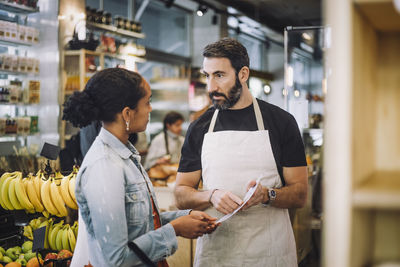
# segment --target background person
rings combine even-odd
[[[94,266],[144,266],[138,255],[129,249],[128,242],[133,242],[154,262],[158,262],[158,266],[167,266],[165,259],[177,250],[177,236],[195,238],[213,230],[213,219],[203,212],[186,210],[160,213],[151,182],[140,164],[140,157],[137,151],[128,140],[129,134],[145,130],[149,119],[151,91],[149,85],[139,74],[123,69],[111,68],[100,71],[91,78],[82,92],[75,92],[64,105],[64,119],[68,120],[76,127],[83,127],[97,120],[102,122],[102,128],[86,155],[78,174],[76,184],[76,196],[79,207],[80,224],[76,250],[71,266],[83,266],[89,262]]]
[[[307,170],[303,144],[297,124],[292,115],[276,106],[254,98],[251,94],[247,85],[249,74],[249,58],[245,47],[234,39],[226,38],[205,47],[203,54],[204,58],[202,71],[206,77],[209,94],[214,106],[206,111],[202,116],[191,124],[187,132],[178,171],[175,192],[176,201],[179,208],[194,208],[207,211],[211,216],[220,217],[233,211],[241,205],[245,193],[256,183],[256,179],[262,178],[253,196],[240,212],[221,224],[213,234],[198,238],[194,266],[273,266],[292,267],[297,266],[295,242],[287,208],[301,207],[305,204],[307,192]],[[201,178],[203,182],[204,191],[197,190]]]
[[[163,131],[156,135],[152,141],[149,147],[148,152],[145,163],[145,168],[149,169],[155,165],[160,164],[178,164],[180,159],[181,153],[181,149],[184,141],[184,137],[182,135],[182,125],[184,121],[184,117],[180,113],[173,111],[166,113],[163,122]]]

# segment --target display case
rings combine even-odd
[[[382,266],[387,263],[400,264],[400,183],[400,129],[399,125],[400,101],[399,75],[400,71],[400,15],[392,0],[343,0],[339,1],[328,1],[325,9],[328,16],[328,23],[331,27],[332,46],[328,51],[326,62],[332,73],[328,80],[327,112],[325,146],[325,196],[326,222],[324,248],[324,266]]]

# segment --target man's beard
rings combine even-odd
[[[230,108],[236,104],[240,98],[242,91],[242,87],[238,78],[236,76],[235,84],[228,92],[228,96],[222,93],[214,92],[209,93],[209,96],[212,101],[213,105],[216,109],[225,110]],[[225,98],[225,100],[217,100],[213,99],[213,96],[221,96]]]

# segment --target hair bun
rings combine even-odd
[[[80,128],[88,125],[92,122],[98,120],[99,118],[100,109],[96,105],[92,98],[86,91],[79,92],[74,92],[74,94],[64,103],[63,116],[63,120],[69,121],[76,127]]]

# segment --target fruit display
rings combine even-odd
[[[41,212],[44,214],[48,213],[60,217],[64,217],[68,215],[66,206],[72,209],[78,209],[74,191],[75,189],[76,176],[78,170],[74,169],[67,177],[58,172],[46,178],[43,172],[39,171],[36,175],[29,174],[27,177],[23,178],[22,172],[17,171],[10,173],[4,173],[0,179],[0,205],[6,210],[25,210],[30,213]]]
[[[72,226],[68,224],[64,224],[64,220],[59,221],[58,223],[54,223],[53,218],[40,217],[30,221],[29,225],[24,226],[24,230],[23,234],[27,239],[33,240],[33,231],[39,228],[46,226],[45,248],[60,251],[64,249],[74,252],[76,242],[78,231],[78,222],[76,221]]]
[[[4,173],[0,178],[0,206],[5,210],[23,210],[27,213],[25,223],[30,222],[23,227],[22,237],[17,234],[17,241],[7,243],[5,248],[0,247],[0,267],[6,266],[10,267],[17,266],[37,267],[42,266],[69,266],[73,251],[75,250],[78,230],[78,221],[74,222],[72,210],[77,210],[78,207],[75,196],[75,185],[78,169],[75,168],[70,174],[65,176],[58,172],[48,175],[42,171],[24,176],[22,172],[18,171]],[[45,232],[43,248],[37,253],[32,252],[33,241],[34,237],[34,231],[45,226]],[[23,243],[20,247],[15,245]],[[19,211],[14,214],[21,214]]]
[[[0,266],[17,267],[15,266],[38,267],[47,267],[68,266],[70,265],[73,254],[71,251],[63,249],[57,253],[51,252],[46,253],[42,254],[38,253],[38,254],[34,253],[30,250],[24,253],[19,246],[17,246],[8,249],[5,253],[9,256],[0,256]],[[6,265],[2,265],[3,262]],[[26,242],[31,242],[30,240]],[[60,265],[57,264],[60,263]]]

